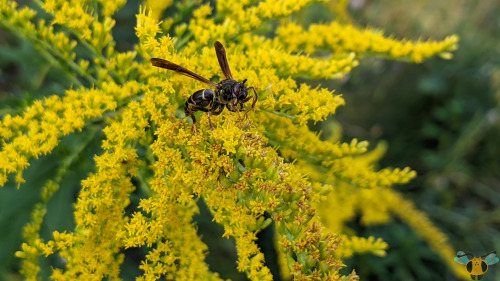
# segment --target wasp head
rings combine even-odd
[[[245,100],[248,94],[248,90],[245,84],[247,80],[248,79],[244,79],[242,83],[235,83],[234,86],[233,91],[234,95],[238,101],[242,101]]]

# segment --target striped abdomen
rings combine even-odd
[[[210,105],[213,101],[214,95],[214,91],[211,89],[204,89],[202,90],[197,91],[188,98],[185,104],[185,111],[186,115],[190,115],[191,112],[200,111],[208,112],[208,109],[204,110],[200,108],[205,108]]]

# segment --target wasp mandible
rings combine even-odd
[[[196,125],[197,121],[193,113],[199,111],[206,112],[209,121],[210,127],[213,131],[213,127],[210,115],[220,115],[225,107],[232,112],[240,112],[243,108],[243,104],[253,98],[252,105],[250,109],[245,110],[245,118],[250,110],[254,109],[258,98],[257,93],[253,87],[245,87],[246,79],[241,82],[234,80],[229,67],[224,46],[217,40],[214,45],[219,64],[226,79],[219,82],[215,83],[187,69],[172,62],[158,58],[152,58],[151,61],[153,66],[159,67],[175,71],[179,73],[210,85],[216,89],[206,89],[198,90],[187,99],[184,109],[186,116],[190,116],[193,121],[193,130],[196,131]],[[254,96],[248,96],[248,90],[253,90]],[[240,108],[236,108],[239,104]]]

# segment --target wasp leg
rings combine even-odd
[[[244,114],[244,119],[248,119],[248,114],[247,114],[249,110],[250,110],[252,109],[246,110],[246,109],[244,110],[243,104],[250,100],[251,99],[253,98],[250,96],[239,102],[240,107],[239,111],[243,111],[243,109],[245,113]]]
[[[188,98],[185,104],[184,110],[186,115],[191,117],[193,121],[193,131],[196,132],[196,127],[197,121],[194,115],[194,112],[199,111],[208,112],[212,109],[206,107],[211,106],[213,99],[214,94],[213,90],[209,89],[204,89],[197,91]]]
[[[207,116],[209,123],[212,133],[213,133],[213,129],[214,130],[212,122],[210,117],[211,113],[212,112],[207,112]]]
[[[197,121],[194,115],[194,112],[197,110],[193,110],[193,104],[188,103],[188,101],[186,101],[185,108],[185,112],[186,116],[190,116],[191,117],[193,121],[192,126],[192,130],[195,134],[196,132],[196,125]]]
[[[238,112],[238,110],[236,110],[230,107],[229,104],[226,104],[226,107],[229,111],[234,112]]]
[[[242,123],[243,119],[241,118],[240,111],[236,106],[238,105],[236,104],[238,103],[234,104],[230,102],[231,103],[226,104],[226,107],[232,112],[237,112],[239,121],[240,121],[240,125],[242,126],[243,125]]]
[[[247,88],[253,90],[254,93],[253,100],[252,104],[251,109],[250,109],[246,111],[252,110],[254,109],[258,98],[258,95],[254,87],[249,87],[251,88]]]
[[[224,108],[224,104],[222,104],[214,103],[212,106],[212,112],[211,110],[212,115],[220,115],[222,112]]]
[[[186,102],[185,111],[186,115],[188,115],[192,118],[193,122],[192,127],[192,131],[196,133],[196,127],[197,121],[194,115],[194,112],[199,111],[205,112],[209,112],[209,108],[207,108],[194,104]]]
[[[256,90],[255,91],[254,87],[251,87],[247,89],[249,90],[253,90],[254,94],[254,96],[252,97],[248,97],[241,101],[241,106],[243,109],[243,104],[251,99],[253,99],[252,105],[250,109],[245,110],[244,116],[246,120],[247,118],[248,120],[248,112],[254,109],[257,101],[258,97]]]
[[[240,112],[241,110],[237,108],[234,104],[230,103],[226,104],[227,109],[231,111],[232,112]]]
[[[213,125],[210,116],[213,115],[220,115],[224,108],[224,104],[212,103],[211,108],[203,108],[207,111],[204,112],[207,112],[207,115],[212,132],[213,130]]]

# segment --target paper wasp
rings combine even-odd
[[[216,89],[206,89],[198,90],[187,99],[184,109],[186,116],[190,116],[193,121],[193,130],[196,131],[196,125],[197,121],[193,113],[199,111],[206,112],[212,131],[213,127],[210,115],[220,115],[225,107],[232,112],[240,112],[243,108],[243,104],[251,99],[254,99],[250,109],[245,110],[245,117],[249,111],[254,109],[258,98],[257,93],[254,88],[245,86],[247,79],[245,79],[241,82],[234,80],[229,67],[224,47],[220,42],[216,41],[214,45],[219,64],[226,79],[219,82],[215,83],[191,71],[172,62],[158,58],[152,58],[151,61],[153,66],[159,67],[175,71],[179,73],[210,85]],[[253,90],[254,96],[248,96],[248,90]],[[240,105],[239,110],[236,106]]]

